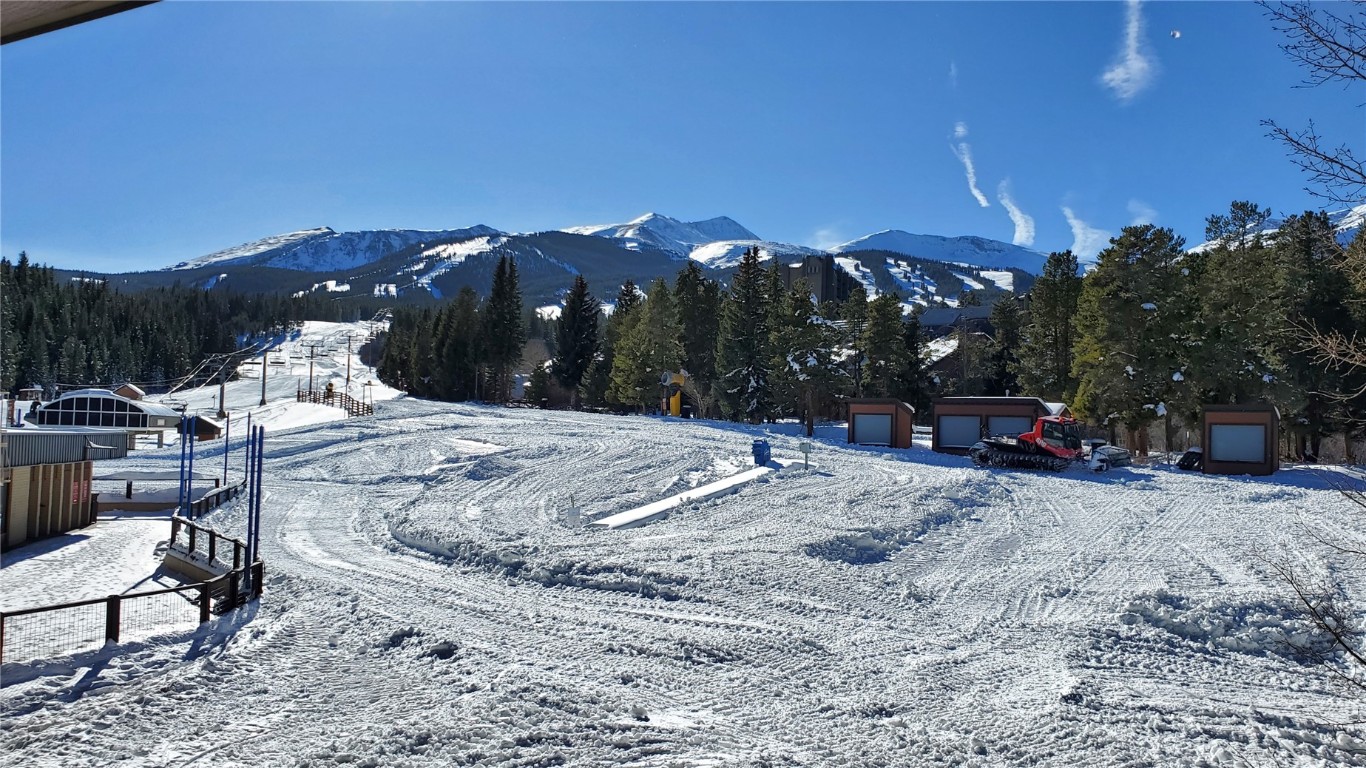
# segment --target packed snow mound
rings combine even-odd
[[[648,213],[628,223],[571,227],[563,230],[568,233],[604,237],[621,241],[624,248],[637,249],[643,245],[667,251],[681,258],[689,256],[696,247],[720,241],[760,241],[759,237],[728,217],[723,216],[696,222],[684,222],[674,218],[654,213]]]
[[[794,245],[758,240],[724,240],[706,244],[693,249],[688,257],[712,269],[722,269],[738,266],[745,251],[753,246],[760,250],[760,260],[765,261],[774,257],[799,259],[808,255],[824,255],[823,251]]]
[[[194,269],[208,265],[261,266],[312,272],[324,272],[350,269],[377,261],[404,249],[427,243],[503,234],[491,227],[477,225],[472,227],[452,230],[380,230],[339,233],[329,228],[307,230],[263,239],[174,265],[170,269]]]
[[[1043,253],[1000,241],[974,236],[962,236],[954,237],[914,234],[899,230],[887,230],[859,238],[831,249],[835,253],[865,250],[884,250],[924,259],[969,265],[975,267],[1017,268],[1033,274],[1041,274],[1046,257]]]
[[[1329,219],[1336,233],[1338,242],[1345,247],[1353,240],[1361,226],[1366,222],[1366,203],[1351,208],[1329,212]],[[1267,227],[1258,233],[1264,238],[1269,239],[1284,223],[1284,218],[1273,217],[1267,221]],[[1217,241],[1206,241],[1188,249],[1189,253],[1198,253],[1207,251],[1214,248],[1218,243]]]

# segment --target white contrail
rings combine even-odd
[[[1126,10],[1126,21],[1123,43],[1114,63],[1103,74],[1101,80],[1121,101],[1128,102],[1150,85],[1156,73],[1156,63],[1146,51],[1141,39],[1143,28],[1140,0],[1128,0]]]
[[[970,191],[981,207],[985,208],[990,206],[990,202],[978,187],[976,173],[972,158],[970,145],[964,141],[960,141],[955,145],[951,144],[951,149],[964,167]],[[962,139],[967,136],[968,130],[966,123],[959,120],[954,126],[954,139]]]
[[[1074,240],[1071,250],[1081,260],[1091,260],[1106,246],[1110,237],[1110,233],[1100,229],[1092,227],[1078,217],[1070,207],[1062,206],[1062,210],[1073,232]]]
[[[1008,178],[998,184],[998,199],[1007,212],[1015,226],[1013,244],[1026,247],[1032,246],[1035,239],[1035,223],[1033,217],[1021,210],[1010,195]]]

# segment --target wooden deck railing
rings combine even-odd
[[[297,402],[306,402],[342,408],[350,417],[373,415],[373,408],[371,404],[360,401],[343,392],[332,391],[332,392],[313,390],[297,390]]]

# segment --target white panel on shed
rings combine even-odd
[[[1015,437],[1032,431],[1034,423],[1030,417],[1020,416],[988,416],[988,434],[992,436],[1006,436]]]
[[[854,442],[858,444],[881,445],[892,445],[892,414],[854,414],[853,419]]]
[[[973,415],[966,416],[956,415],[943,415],[938,417],[936,428],[939,434],[937,444],[941,447],[958,447],[965,448],[969,447],[981,439],[980,430],[980,417]]]
[[[1220,462],[1238,462],[1261,463],[1266,460],[1266,426],[1259,424],[1216,424],[1211,426],[1210,443],[1207,455],[1209,460]]]

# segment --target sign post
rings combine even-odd
[[[802,451],[804,458],[803,467],[805,471],[809,469],[809,453],[811,452],[813,445],[808,441],[802,441],[798,447]]]

